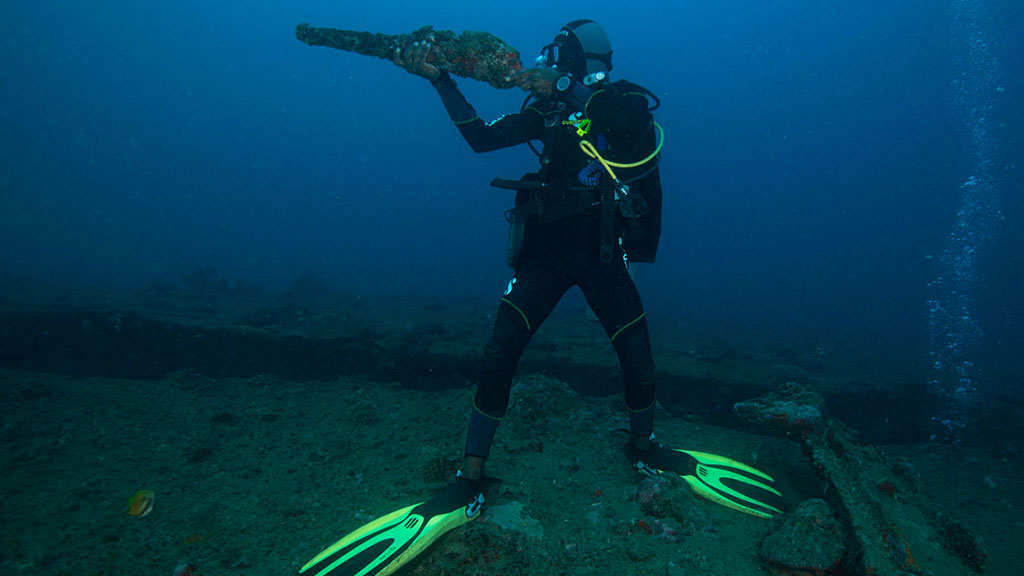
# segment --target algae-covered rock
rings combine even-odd
[[[824,400],[818,393],[795,382],[789,382],[779,390],[763,397],[734,404],[734,411],[739,419],[747,423],[785,434],[818,429],[822,424],[824,409]]]
[[[458,530],[454,530],[445,535],[442,543],[436,544],[426,553],[420,555],[407,570],[403,569],[401,573],[410,576],[469,575],[474,576],[516,574],[541,574],[548,563],[543,549],[537,546],[522,533],[511,530],[502,530],[492,524],[476,521]]]
[[[684,535],[690,535],[702,532],[714,532],[714,528],[712,520],[687,484],[667,474],[663,474],[643,479],[637,487],[631,499],[637,503],[647,525],[653,525],[656,521],[668,519],[679,524],[670,526],[672,530]]]
[[[831,507],[822,499],[811,499],[802,502],[790,516],[782,527],[770,535],[761,543],[760,554],[762,559],[775,567],[798,573],[828,574],[833,573],[839,568],[845,552],[846,532],[842,525],[834,516]]]

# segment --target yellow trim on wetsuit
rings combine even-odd
[[[472,403],[473,405],[473,409],[478,413],[487,418],[496,421],[500,422],[504,418],[500,417],[493,416],[485,412],[477,406],[474,398]]]
[[[614,341],[616,337],[622,333],[623,331],[637,323],[642,320],[645,316],[646,312],[642,312],[640,316],[631,321],[620,328],[610,337],[610,341]]]
[[[462,125],[471,123],[479,119],[479,116],[475,116],[467,120],[457,121],[453,121],[455,125]]]
[[[530,323],[525,313],[515,304],[506,298],[502,298],[501,301],[507,304],[519,313],[527,327],[528,331],[532,332],[532,328]]]

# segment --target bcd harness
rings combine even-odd
[[[630,184],[648,176],[657,168],[660,151],[664,143],[664,132],[660,125],[651,119],[649,125],[656,129],[658,138],[654,150],[647,156],[635,162],[619,163],[604,158],[599,150],[605,134],[598,134],[599,147],[586,139],[591,121],[578,112],[566,119],[564,105],[545,115],[545,150],[541,155],[541,172],[529,174],[518,180],[493,179],[490,186],[518,192],[516,206],[505,213],[509,224],[508,265],[513,268],[522,248],[525,225],[528,219],[537,218],[542,222],[551,222],[573,214],[589,211],[595,204],[600,204],[600,255],[602,262],[609,262],[614,256],[616,208],[623,217],[629,219],[638,218],[647,213],[648,207],[642,195],[630,192]],[[556,130],[566,130],[568,125],[580,137],[578,146],[591,161],[576,177],[581,185],[566,185],[564,181],[554,183],[547,181],[546,172],[550,162],[549,152],[552,132]],[[614,168],[638,168],[649,164],[648,169],[642,173],[626,180],[619,180]],[[546,202],[544,196],[551,193],[563,195],[560,202]],[[610,179],[598,178],[602,169]],[[600,196],[595,202],[595,192]]]

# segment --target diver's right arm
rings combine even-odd
[[[524,113],[506,115],[491,123],[486,123],[482,121],[448,74],[427,61],[430,45],[426,43],[415,43],[402,50],[395,50],[394,63],[411,73],[428,79],[438,92],[449,116],[472,149],[476,152],[484,152],[520,144],[533,139],[539,139],[543,134],[543,118],[538,110],[530,108]]]

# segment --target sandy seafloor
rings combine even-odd
[[[292,575],[307,560],[347,532],[384,513],[422,500],[442,489],[458,466],[472,394],[470,385],[429,391],[362,377],[300,382],[268,375],[219,379],[184,370],[151,380],[109,379],[4,369],[0,371],[0,470],[0,574],[171,576],[177,566],[189,563],[199,575]],[[634,498],[641,480],[621,455],[626,421],[620,396],[582,396],[549,376],[521,373],[513,393],[513,406],[499,433],[487,471],[502,481],[488,490],[488,507],[481,519],[446,536],[405,574],[700,575],[734,576],[772,574],[758,556],[759,543],[773,528],[773,523],[697,500],[681,489],[670,494],[690,511],[687,525],[647,518]],[[925,493],[972,529],[988,553],[987,574],[1018,575],[1024,563],[1022,507],[1024,492],[1020,439],[959,447],[936,444],[890,444],[881,448],[912,463]],[[794,441],[762,435],[725,422],[715,425],[685,413],[660,410],[657,425],[658,438],[677,446],[728,455],[774,474],[790,508],[823,489]],[[816,354],[827,354],[837,372],[878,365],[864,362],[865,349],[845,336],[827,340],[815,335]],[[722,348],[720,331],[734,334],[728,346],[748,356],[767,346],[764,329],[708,328],[704,335]],[[572,312],[559,312],[569,328],[554,321],[547,337],[556,340],[580,331],[598,347],[604,338],[597,325]],[[691,323],[678,335],[665,323],[654,326],[654,338],[664,346],[692,346],[703,339]],[[127,516],[127,500],[140,488],[156,494],[154,510],[145,517]],[[846,358],[836,342],[844,342],[851,351]]]

